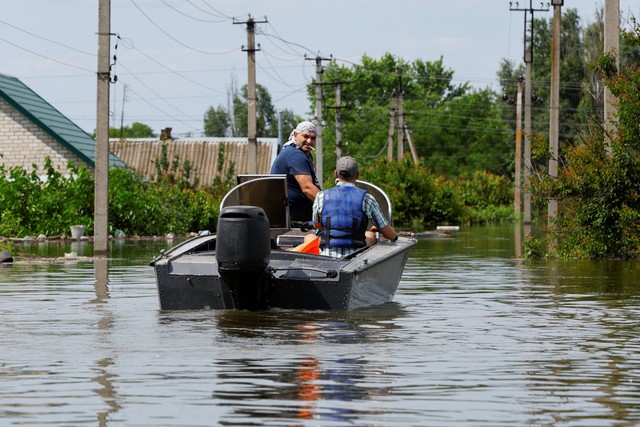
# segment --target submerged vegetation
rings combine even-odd
[[[565,148],[561,155],[558,177],[554,179],[543,173],[538,173],[532,185],[532,194],[540,203],[550,199],[558,199],[558,213],[554,223],[547,227],[542,236],[528,238],[526,252],[533,257],[586,258],[592,259],[613,258],[625,259],[637,258],[640,253],[640,127],[640,68],[636,65],[622,65],[619,70],[612,54],[604,55],[593,67],[618,101],[612,128],[594,126],[591,134]],[[640,48],[640,27],[636,24],[633,29],[624,33],[624,39],[628,45]]]

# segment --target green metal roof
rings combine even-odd
[[[23,114],[59,143],[76,155],[91,168],[95,168],[95,147],[96,143],[93,137],[87,133],[18,79],[0,73],[0,97]],[[119,158],[110,153],[109,158],[110,166],[124,167],[125,165]]]

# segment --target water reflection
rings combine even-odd
[[[94,268],[95,286],[95,290],[96,298],[91,302],[98,303],[104,303],[109,298],[108,281],[108,266],[109,262],[107,257],[98,256],[94,258]]]
[[[579,423],[597,413],[606,419],[627,420],[635,411],[638,395],[637,384],[632,379],[640,368],[640,362],[634,355],[640,351],[640,343],[637,338],[638,300],[638,264],[634,262],[608,261],[573,261],[526,262],[523,269],[529,271],[527,285],[524,289],[529,300],[520,299],[518,303],[523,307],[520,328],[529,331],[517,347],[529,349],[527,383],[532,392],[545,394],[548,400],[573,403],[573,410],[555,414],[554,423]],[[550,412],[541,408],[535,411],[536,419],[549,419]]]
[[[94,259],[95,298],[90,301],[91,304],[100,304],[96,308],[98,312],[98,332],[101,342],[108,342],[111,331],[114,326],[114,316],[106,304],[109,298],[109,261],[107,257],[103,256],[96,256]],[[113,381],[117,376],[111,372],[114,362],[113,358],[108,356],[97,360],[93,369],[96,374],[92,379],[99,387],[93,391],[102,399],[107,408],[97,413],[98,426],[103,427],[108,426],[108,420],[111,414],[118,412],[121,408]]]
[[[219,379],[211,396],[223,406],[233,406],[232,415],[221,424],[228,425],[244,425],[252,419],[260,419],[267,424],[269,419],[291,419],[290,425],[297,425],[295,420],[323,419],[326,423],[341,422],[350,423],[366,415],[370,410],[360,408],[350,402],[370,399],[374,396],[389,393],[389,385],[379,383],[379,374],[388,368],[376,361],[371,363],[365,355],[357,357],[350,353],[342,355],[324,352],[333,346],[350,344],[361,346],[369,342],[385,339],[386,334],[396,327],[393,319],[404,311],[398,304],[388,304],[376,310],[370,309],[343,314],[321,313],[279,312],[275,311],[255,313],[239,311],[220,312],[216,317],[218,330],[239,347],[247,346],[247,340],[261,339],[261,345],[270,347],[274,345],[288,348],[289,357],[283,358],[281,353],[276,356],[256,351],[263,357],[227,357],[215,361]]]
[[[374,426],[436,425],[441,426],[588,425],[617,426],[636,425],[640,419],[639,401],[640,343],[637,332],[640,315],[640,262],[530,261],[515,257],[514,228],[463,230],[452,237],[421,241],[412,252],[394,303],[349,313],[282,311],[251,312],[227,311],[160,312],[150,259],[167,245],[164,241],[114,243],[107,259],[21,263],[0,270],[0,425],[154,425],[343,425]],[[70,252],[71,245],[52,243],[58,251]],[[46,252],[50,250],[34,242],[31,250]]]
[[[97,375],[91,379],[100,386],[95,391],[102,399],[106,405],[106,409],[97,413],[98,426],[103,427],[107,426],[109,417],[120,410],[121,406],[118,402],[118,395],[112,381],[118,377],[110,372],[110,368],[114,365],[114,361],[110,358],[103,358],[105,359],[98,360],[93,370],[95,371]]]

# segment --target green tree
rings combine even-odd
[[[545,232],[543,236],[530,239],[527,244],[532,255],[543,256],[550,242],[555,242],[552,250],[546,252],[547,256],[558,256],[568,258],[624,258],[637,257],[640,250],[640,130],[640,67],[621,61],[620,71],[616,66],[614,54],[610,53],[601,57],[597,64],[598,74],[617,99],[618,109],[615,117],[617,126],[616,131],[606,135],[601,131],[594,131],[581,142],[573,144],[568,148],[557,180],[541,174],[533,183],[533,195],[543,200],[551,198],[559,200],[559,211],[556,220]],[[626,42],[633,46],[640,47],[640,27],[635,26],[632,31],[625,32]]]
[[[423,163],[436,172],[453,175],[478,168],[489,170],[495,173],[511,175],[513,152],[511,145],[513,139],[508,127],[502,122],[496,94],[489,90],[471,90],[467,83],[453,84],[453,70],[445,67],[443,58],[433,61],[418,60],[407,62],[388,53],[378,60],[363,55],[361,64],[343,66],[334,61],[328,64],[323,74],[323,87],[325,132],[323,136],[325,166],[324,176],[331,176],[331,169],[335,159],[335,93],[332,86],[326,83],[341,82],[343,88],[341,93],[342,127],[344,139],[343,154],[354,155],[364,162],[380,157],[386,157],[393,95],[397,94],[402,83],[406,123],[418,155]],[[311,101],[315,102],[315,83],[308,85],[308,94]],[[409,148],[408,144],[404,151],[408,156]]]
[[[145,124],[138,122],[134,122],[129,126],[125,126],[121,128],[109,128],[109,138],[150,138],[158,136],[153,133],[153,129],[149,126]]]
[[[227,131],[229,130],[230,122],[228,113],[221,105],[215,108],[211,107],[205,112],[204,119],[204,132],[206,137],[222,137],[227,136]]]
[[[248,135],[248,119],[247,84],[238,90],[234,85],[229,90],[230,106],[226,108],[221,105],[215,108],[210,107],[205,114],[204,119],[205,136],[223,136],[244,137]],[[258,137],[276,137],[278,133],[278,122],[276,110],[272,103],[271,95],[264,86],[256,83],[256,132]],[[281,112],[283,124],[283,132],[290,132],[301,119],[290,110],[285,109]]]

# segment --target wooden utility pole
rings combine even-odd
[[[561,9],[564,0],[552,0],[554,11],[552,27],[551,71],[550,114],[549,141],[550,158],[549,161],[549,176],[553,179],[557,178],[558,174],[559,142],[559,107],[560,63]],[[549,199],[548,204],[548,225],[552,227],[557,215],[557,199]]]
[[[398,74],[398,82],[397,105],[397,123],[398,127],[397,138],[397,161],[401,162],[404,156],[404,132],[405,124],[404,120],[403,99],[402,69],[399,66],[396,70]]]
[[[247,24],[247,48],[242,49],[247,52],[248,58],[248,73],[247,96],[248,125],[247,134],[249,147],[248,154],[248,173],[258,173],[257,166],[257,130],[256,107],[256,85],[255,62],[255,52],[260,49],[255,47],[255,24],[268,22],[266,19],[262,21],[256,21],[249,15],[248,21],[242,22],[232,22],[235,24]]]
[[[619,0],[605,0],[604,19],[604,52],[613,54],[615,57],[616,70],[621,66],[619,62],[620,24]],[[612,135],[615,130],[615,126],[612,117],[617,113],[617,107],[615,98],[608,87],[605,87],[604,94],[604,118],[605,128],[608,135]],[[607,144],[607,148],[610,154],[611,150],[610,144]]]
[[[110,0],[99,0],[98,48],[97,71],[97,98],[96,131],[95,166],[94,172],[95,176],[94,201],[94,256],[106,256],[108,252],[108,195],[109,179],[108,175],[109,163],[109,88],[111,80],[110,71]]]
[[[533,9],[533,0],[529,0],[529,7],[525,8],[519,8],[519,3],[515,3],[516,7],[512,7],[512,3],[510,1],[510,11],[524,11],[524,60],[526,68],[525,77],[524,114],[525,129],[524,158],[524,211],[523,220],[525,224],[531,223],[531,203],[530,180],[532,172],[531,147],[531,117],[532,83],[533,43],[533,30],[534,12],[539,11],[548,11],[548,8]]]
[[[524,76],[520,75],[518,79],[516,109],[516,138],[515,145],[516,149],[515,158],[515,177],[514,200],[515,216],[519,217],[521,210],[521,193],[522,179],[521,175],[522,165],[522,95]]]

